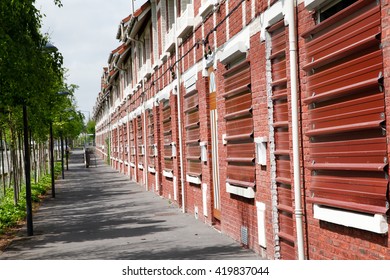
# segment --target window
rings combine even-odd
[[[147,125],[148,142],[147,140],[148,148],[148,167],[155,168],[155,156],[156,158],[155,150],[155,146],[154,127],[154,117],[153,112],[152,110],[148,110],[147,113],[148,127]]]
[[[174,9],[175,5],[174,4],[174,0],[167,0],[167,21],[168,29],[167,27],[168,33],[173,27],[174,22],[175,24],[174,13]]]
[[[163,150],[164,166],[164,170],[167,172],[173,172],[173,162],[172,129],[171,108],[169,102],[169,100],[164,100],[162,106],[162,117],[163,139],[163,146],[164,144]]]
[[[255,146],[253,136],[254,132],[252,114],[252,107],[251,80],[250,65],[248,61],[244,60],[233,65],[224,73],[225,85],[225,91],[224,95],[226,112],[225,111],[226,130],[227,166],[227,178],[226,182],[230,185],[245,188],[255,188]]]
[[[138,57],[138,69],[142,69],[141,68],[143,64],[143,53],[142,49],[143,43],[137,43],[138,45],[138,49],[137,47],[138,51],[137,53]]]
[[[134,120],[131,120],[129,123],[129,131],[130,149],[130,160],[131,164],[134,168],[135,165],[136,159],[136,143],[134,127]]]
[[[318,18],[319,22],[325,21],[327,19],[334,15],[338,12],[346,8],[356,2],[358,0],[338,0],[336,1],[332,1],[322,8],[318,10]]]
[[[185,94],[184,99],[185,128],[186,132],[186,149],[187,171],[187,175],[193,177],[200,178],[201,174],[201,149],[199,144],[200,142],[200,132],[199,109],[199,101],[198,92],[195,88]]]
[[[311,170],[309,186],[311,194],[310,201],[314,204],[370,214],[386,214],[388,207],[388,183],[386,171],[387,165],[387,150],[385,124],[385,107],[383,87],[383,56],[380,48],[381,16],[380,6],[375,1],[364,0],[355,2],[344,8],[336,5],[326,20],[305,33],[306,43],[306,63],[303,68],[308,74],[308,88],[303,100],[308,106],[308,124],[305,133],[310,139],[307,167]]]
[[[132,59],[129,59],[126,65],[126,83],[125,85],[127,86],[131,84],[132,80]]]
[[[137,134],[138,152],[138,165],[140,166],[144,164],[144,159],[145,153],[143,139],[143,130],[142,117],[138,115],[136,125],[137,123]]]

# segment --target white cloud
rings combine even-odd
[[[63,8],[56,7],[53,0],[36,0],[36,7],[44,14],[42,32],[50,35],[51,41],[59,50],[64,55],[64,65],[69,71],[68,83],[76,84],[80,87],[76,94],[77,102],[80,110],[89,111],[92,113],[92,109],[95,104],[96,97],[100,90],[100,80],[103,67],[107,66],[107,60],[110,52],[119,46],[120,42],[116,39],[116,35],[120,21],[131,13],[131,0],[62,0]],[[147,0],[139,0],[135,2],[135,9],[141,6]]]

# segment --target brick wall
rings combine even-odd
[[[197,206],[199,221],[213,225],[240,243],[241,237],[241,226],[247,226],[249,247],[268,259],[277,258],[279,249],[276,237],[278,222],[274,215],[276,203],[275,193],[272,189],[270,156],[268,146],[267,162],[265,166],[256,165],[256,199],[247,199],[226,192],[226,147],[222,141],[222,135],[226,133],[225,115],[224,78],[225,66],[218,62],[215,70],[217,90],[218,128],[218,144],[221,199],[221,221],[220,225],[213,217],[213,187],[211,149],[210,114],[208,87],[208,78],[202,76],[202,72],[198,72],[197,88],[199,97],[199,110],[201,142],[207,142],[208,161],[202,164],[202,184],[206,185],[207,216],[203,215],[203,187],[185,182],[185,203],[187,212],[193,214]],[[258,16],[268,8],[268,0],[254,0],[242,2],[226,21],[225,16],[242,1],[230,0],[222,3],[218,9],[199,26],[195,27],[194,31],[179,47],[179,57],[187,53],[195,43],[199,42],[208,35],[206,45],[200,44],[176,65],[175,52],[170,54],[166,61],[162,64],[147,82],[145,87],[153,89],[147,94],[149,99],[173,81],[170,68],[174,65],[184,72],[203,59],[205,47],[214,50],[224,45],[228,39],[238,34],[244,26],[259,20]],[[304,203],[305,254],[308,259],[390,259],[389,239],[388,235],[381,235],[317,220],[313,218],[312,203]],[[178,206],[183,205],[181,194],[180,158],[178,125],[178,100],[176,95],[171,94],[170,101],[172,116],[172,142],[176,143],[177,155],[173,160],[173,169],[177,191],[177,201],[174,201],[174,179],[163,177],[164,162],[163,157],[162,104],[153,108],[155,128],[155,141],[159,147],[156,162],[156,175],[148,172],[149,190],[167,198]],[[269,113],[268,108],[270,101],[267,92],[267,75],[266,44],[260,41],[260,33],[255,33],[250,39],[250,48],[247,58],[250,62],[254,129],[254,137],[266,137],[270,140]],[[300,35],[315,24],[312,13],[307,10],[302,1],[297,10],[299,65],[301,70],[306,61],[305,41]],[[390,10],[388,1],[382,0],[382,48],[385,58],[390,55]],[[301,103],[300,110],[302,167],[307,161],[309,150],[309,140],[304,133],[308,125],[308,106]],[[266,207],[265,215],[266,227],[266,248],[259,247],[256,201],[263,202]],[[162,1],[157,17],[159,54],[163,53],[162,43],[165,39],[166,1]],[[310,170],[302,168],[303,202],[310,197],[308,182],[312,179]],[[299,93],[302,97],[307,95],[307,77],[305,71],[299,70]],[[390,86],[390,62],[384,58],[384,84],[386,97]],[[138,90],[126,106],[129,111],[135,110],[140,104],[141,90]],[[120,134],[124,145],[123,130],[112,129],[111,148],[120,146],[117,139]],[[390,102],[387,97],[386,104],[387,131],[390,131]],[[182,125],[184,175],[186,170],[185,131]],[[127,111],[121,110],[121,115],[117,112],[112,115],[112,124],[116,123]],[[184,88],[182,83],[180,87],[181,96],[180,113],[183,121],[183,102]],[[126,173],[126,167],[120,166],[113,160],[112,165]],[[138,169],[136,161],[137,179],[139,183],[143,174]],[[195,14],[200,9],[200,1],[195,1]],[[155,176],[158,176],[159,191],[156,192]],[[289,78],[289,55],[287,51],[287,74]],[[216,41],[214,36],[213,27],[223,21],[215,31]],[[120,154],[112,151],[111,156],[118,158]],[[104,140],[106,136],[102,136],[100,140],[105,145]],[[289,100],[289,112],[291,112],[291,100]],[[122,154],[121,158],[127,157]]]

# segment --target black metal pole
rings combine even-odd
[[[23,104],[23,115],[24,137],[24,148],[25,152],[24,156],[25,168],[26,193],[26,203],[27,225],[27,232],[28,236],[32,236],[33,234],[32,204],[31,193],[31,185],[30,162],[30,157],[29,140],[28,125],[27,110],[27,106]]]
[[[51,177],[51,182],[52,198],[55,198],[55,184],[54,165],[54,145],[53,132],[52,121],[50,121],[50,159]]]
[[[61,142],[61,161],[62,175],[62,179],[64,179],[64,150],[63,143],[64,145],[63,141],[64,143],[63,138],[63,134],[61,130],[61,136],[60,134]]]
[[[69,168],[69,149],[68,145],[69,145],[68,141],[68,137],[65,137],[65,148],[66,164],[66,169],[68,172]]]

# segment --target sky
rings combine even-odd
[[[100,91],[100,80],[103,72],[102,68],[106,66],[110,52],[118,47],[120,43],[116,38],[117,31],[121,20],[125,18],[132,13],[132,0],[62,0],[63,7],[59,8],[55,6],[53,0],[37,0],[35,5],[45,16],[42,20],[42,27],[41,32],[49,34],[50,40],[59,50],[64,57],[64,67],[68,70],[66,83],[71,84],[75,84],[80,87],[75,94],[77,102],[78,108],[87,118],[92,116],[92,112],[97,96]],[[134,4],[135,10],[147,1],[145,0],[136,0]]]

